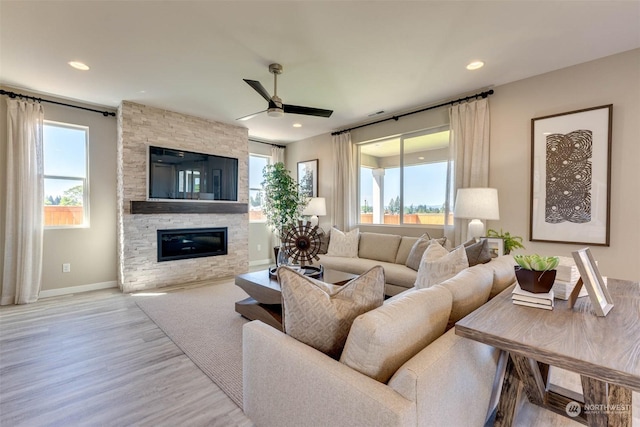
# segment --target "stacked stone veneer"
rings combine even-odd
[[[248,203],[248,136],[247,129],[240,127],[124,101],[118,111],[117,181],[118,229],[118,275],[119,285],[123,292],[127,292],[228,277],[248,270],[248,214],[130,214],[130,201],[146,201],[147,146],[151,145],[238,158],[239,179],[238,203]],[[157,263],[157,229],[228,227],[228,255],[161,262]]]

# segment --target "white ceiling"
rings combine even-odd
[[[112,107],[125,100],[248,127],[250,136],[267,141],[290,142],[372,120],[368,115],[381,109],[391,115],[482,88],[502,84],[640,47],[640,1],[181,1],[0,1],[0,84]],[[284,73],[278,78],[278,94],[285,103],[335,110],[330,119],[292,115],[277,120],[264,115],[240,123],[235,119],[266,108],[266,102],[241,79],[258,80],[273,95],[273,77],[267,70],[272,61],[284,65]],[[84,73],[66,65],[72,60],[86,62],[92,69]],[[482,59],[486,67],[472,72],[465,69],[467,62]],[[302,128],[292,128],[294,122],[302,123]]]

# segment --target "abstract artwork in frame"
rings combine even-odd
[[[318,197],[318,159],[308,161],[298,162],[297,178],[301,193],[308,197]]]
[[[610,190],[611,136],[612,104],[532,119],[531,130],[532,134],[531,169],[530,241],[539,241],[609,246]]]

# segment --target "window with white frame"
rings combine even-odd
[[[359,171],[359,198],[360,202],[359,223],[364,224],[397,225],[443,225],[445,217],[446,186],[449,138],[449,130],[447,126],[434,129],[391,137],[363,143],[358,145]]]
[[[49,121],[45,121],[43,132],[44,172],[44,227],[89,227],[88,165],[88,127]]]
[[[263,211],[263,190],[262,186],[263,176],[263,168],[268,165],[271,157],[254,154],[250,154],[249,159],[249,219],[253,222],[259,222],[266,221]]]

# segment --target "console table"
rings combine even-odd
[[[502,350],[500,379],[494,385],[494,397],[499,398],[495,422],[495,426],[511,426],[520,394],[523,389],[530,402],[590,426],[632,426],[631,390],[640,391],[640,283],[608,278],[608,288],[615,305],[606,317],[596,317],[588,297],[579,298],[573,310],[568,308],[568,301],[556,300],[554,309],[550,311],[516,305],[511,302],[512,286],[457,323],[455,329],[457,335],[487,344]],[[549,366],[554,366],[581,374],[583,393],[579,394],[548,382]],[[495,403],[494,398],[490,410]]]

